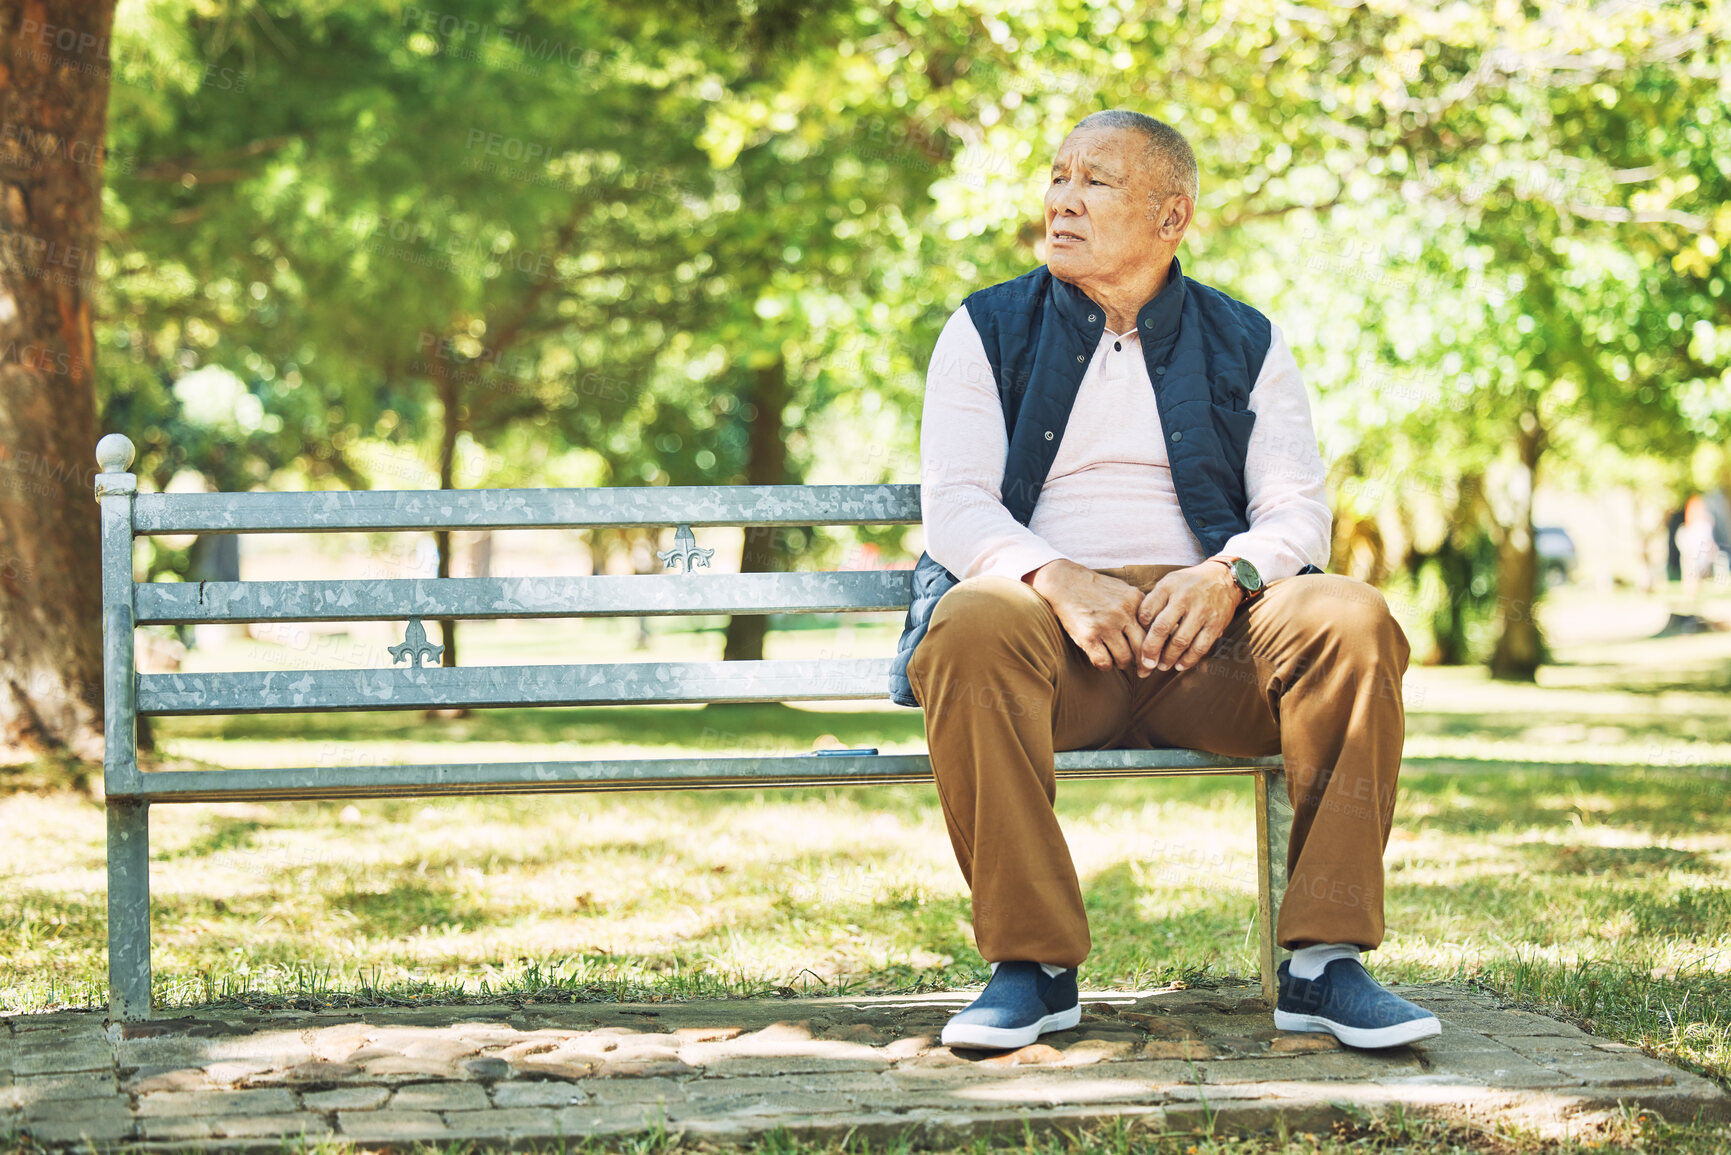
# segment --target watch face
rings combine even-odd
[[[1243,590],[1248,593],[1253,593],[1259,590],[1263,584],[1258,572],[1252,563],[1244,559],[1240,558],[1233,561],[1231,567],[1234,577]]]

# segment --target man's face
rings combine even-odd
[[[1073,131],[1059,147],[1044,200],[1048,267],[1054,276],[1083,288],[1125,282],[1145,271],[1162,245],[1162,222],[1171,197],[1155,200],[1154,176],[1141,161],[1147,144],[1141,134],[1129,129],[1090,128]],[[1165,244],[1176,246],[1169,236]]]

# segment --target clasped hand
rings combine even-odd
[[[1157,669],[1187,671],[1209,653],[1229,625],[1242,596],[1227,567],[1211,561],[1164,575],[1146,594],[1133,585],[1062,558],[1041,567],[1034,575],[1033,586],[1052,606],[1062,626],[1098,669],[1134,669],[1141,678]]]

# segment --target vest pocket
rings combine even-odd
[[[1221,446],[1226,452],[1235,471],[1240,475],[1247,456],[1248,444],[1256,419],[1256,414],[1247,410],[1237,410],[1211,402],[1209,406],[1214,426],[1219,436]]]

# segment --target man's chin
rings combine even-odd
[[[1083,262],[1066,253],[1053,253],[1048,257],[1047,267],[1053,276],[1067,282],[1074,283],[1087,274]]]

